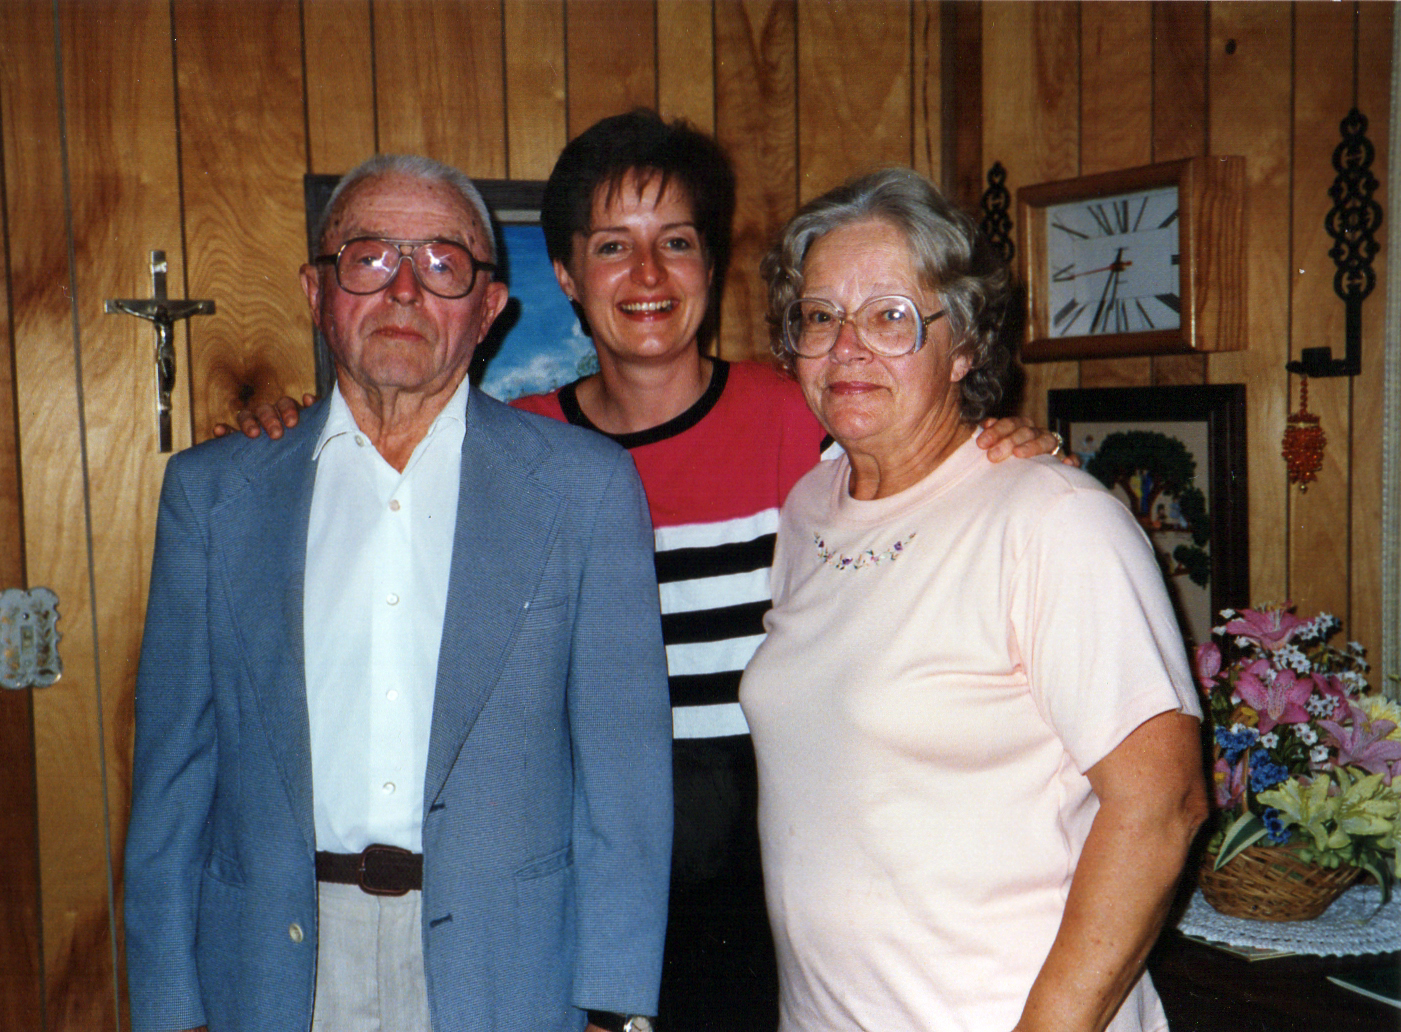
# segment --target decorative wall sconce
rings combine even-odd
[[[1305,492],[1322,466],[1326,437],[1318,416],[1307,411],[1308,377],[1357,376],[1361,370],[1362,301],[1373,291],[1377,278],[1371,264],[1379,249],[1375,235],[1382,222],[1382,209],[1372,196],[1380,184],[1370,170],[1376,150],[1366,135],[1368,121],[1355,106],[1340,123],[1341,140],[1331,158],[1337,174],[1328,194],[1334,203],[1325,220],[1325,228],[1335,243],[1328,253],[1335,263],[1334,290],[1345,306],[1345,350],[1343,359],[1334,359],[1330,346],[1303,348],[1300,359],[1287,363],[1286,370],[1302,377],[1300,409],[1289,417],[1281,444],[1290,482]]]
[[[991,246],[1006,264],[1010,266],[1015,256],[1015,245],[1013,239],[1013,223],[1009,213],[1012,205],[1012,196],[1006,187],[1007,169],[998,161],[991,166],[986,176],[988,186],[980,198],[981,218],[980,227]]]
[[[1360,374],[1361,360],[1362,301],[1373,291],[1377,279],[1371,263],[1380,249],[1375,234],[1382,224],[1382,209],[1372,196],[1380,184],[1371,169],[1376,150],[1366,135],[1368,120],[1354,107],[1340,123],[1342,142],[1335,148],[1332,161],[1337,175],[1328,192],[1334,203],[1325,220],[1326,229],[1335,242],[1328,255],[1335,261],[1334,290],[1346,307],[1344,359],[1334,359],[1329,346],[1302,349],[1301,358],[1286,365],[1291,373],[1315,377],[1354,376]]]
[[[44,587],[29,589],[8,589],[0,593],[0,687],[7,689],[50,686],[62,676],[62,665],[57,646],[61,636],[56,630],[58,598],[54,592]]]

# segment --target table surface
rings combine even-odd
[[[1398,1032],[1401,1028],[1401,1010],[1338,987],[1327,980],[1327,974],[1340,975],[1401,963],[1401,953],[1335,957],[1299,956],[1249,961],[1187,939],[1173,929],[1164,933],[1147,962],[1173,1032]]]

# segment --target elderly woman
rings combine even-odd
[[[990,465],[972,443],[975,423],[997,402],[1010,359],[997,335],[1006,295],[1004,272],[982,251],[973,225],[915,173],[891,169],[839,187],[798,212],[764,262],[777,352],[794,372],[810,408],[846,454],[807,473],[783,506],[767,632],[740,689],[758,760],[763,867],[781,974],[781,1029],[1135,1030],[1165,1028],[1166,1018],[1142,965],[1164,918],[1190,842],[1205,812],[1196,702],[1179,633],[1149,543],[1124,506],[1083,473],[1046,460]]]

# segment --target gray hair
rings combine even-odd
[[[322,249],[325,245],[325,234],[344,206],[344,197],[357,185],[367,180],[396,175],[443,184],[453,191],[480,218],[488,253],[487,260],[495,263],[497,256],[496,241],[490,212],[478,189],[466,174],[454,167],[423,156],[396,154],[378,154],[365,161],[342,177],[333,191],[315,228],[314,238]]]
[[[953,205],[928,180],[909,169],[890,168],[861,176],[833,189],[805,205],[785,226],[774,246],[761,262],[760,270],[769,290],[768,318],[773,352],[792,370],[795,358],[782,345],[782,316],[789,302],[803,295],[804,284],[802,268],[811,246],[829,232],[859,222],[880,220],[903,232],[922,282],[938,294],[946,310],[955,351],[971,360],[967,374],[959,382],[962,418],[978,422],[999,404],[1010,382],[1011,353],[1000,332],[1009,297],[1007,270],[969,217]]]

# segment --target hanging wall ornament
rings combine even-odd
[[[1006,187],[1007,171],[1000,162],[994,162],[987,174],[988,187],[981,196],[980,203],[982,214],[980,228],[996,253],[1002,261],[1010,265],[1015,255],[1015,245],[1013,239],[1013,224],[1009,213],[1013,199]]]
[[[1315,481],[1323,463],[1326,435],[1320,424],[1320,417],[1307,411],[1308,378],[1302,377],[1299,410],[1289,416],[1283,437],[1281,453],[1286,463],[1290,483],[1298,485],[1301,492],[1306,492],[1308,483]]]

